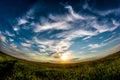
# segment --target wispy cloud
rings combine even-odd
[[[65,38],[67,40],[73,40],[73,39],[82,37],[87,36],[92,36],[97,35],[97,32],[96,32],[85,30],[77,29],[79,30],[73,30],[61,33],[56,35],[58,38]]]
[[[28,43],[21,43],[22,46],[29,47],[32,45]]]
[[[64,22],[56,22],[52,23],[45,23],[44,25],[36,24],[35,23],[36,28],[33,30],[36,32],[40,32],[48,30],[66,30],[70,28],[71,27],[67,26],[69,25]]]
[[[58,52],[54,52],[47,56],[55,58],[59,58],[63,55],[69,56],[69,59],[73,53],[73,51],[69,50],[70,51]]]
[[[10,44],[11,47],[15,49],[16,47],[17,49],[17,45],[13,44]]]
[[[9,37],[9,41],[12,42],[15,40],[11,38],[10,39]]]
[[[61,15],[57,16],[58,15],[53,16],[51,13],[48,18],[48,19],[42,18],[41,19],[42,26],[41,24],[35,24],[36,28],[34,30],[35,32],[39,32],[47,30],[52,30],[50,29],[57,30],[67,30],[71,28],[71,25],[69,25],[69,21],[72,21],[80,19],[84,19],[85,18],[79,15],[80,14],[75,13],[72,7],[73,6],[67,6],[64,8],[68,9],[69,13],[70,14],[65,15]],[[53,20],[55,21],[53,22],[49,22],[49,18],[50,19]]]
[[[18,19],[18,25],[26,24],[28,21],[26,19],[22,18],[20,19]]]
[[[31,59],[33,55],[35,60],[40,60],[38,56],[38,55],[42,56],[45,55],[48,59],[50,56],[51,60],[53,58],[57,59],[62,55],[68,55],[68,56],[76,54],[79,55],[83,55],[84,59],[85,58],[93,56],[97,56],[95,55],[86,55],[86,53],[84,52],[82,52],[83,51],[86,49],[92,53],[96,53],[96,50],[94,49],[100,48],[107,45],[112,42],[116,42],[115,41],[120,39],[113,37],[111,37],[107,38],[102,35],[100,35],[104,37],[101,37],[98,35],[107,32],[112,32],[116,30],[120,25],[118,21],[113,18],[110,18],[106,16],[105,17],[106,13],[101,18],[101,15],[97,16],[93,14],[92,15],[88,13],[87,14],[82,14],[82,12],[78,12],[70,5],[64,7],[64,10],[66,10],[66,13],[62,14],[56,13],[53,14],[52,12],[50,13],[48,12],[47,16],[42,16],[35,13],[39,13],[39,10],[34,8],[31,8],[26,14],[23,18],[17,18],[17,22],[14,26],[13,24],[13,29],[15,32],[15,34],[12,34],[12,32],[6,31],[5,30],[5,35],[9,35],[8,40],[10,43],[15,42],[19,38],[17,37],[22,38],[18,41],[18,45],[20,42],[19,50],[23,51],[26,55],[27,57]],[[91,38],[95,39],[92,37],[94,36],[99,38],[98,42],[94,43],[94,42],[95,41],[91,42],[87,40]],[[7,43],[7,37],[3,35],[0,35],[0,40],[5,43],[6,41]],[[76,47],[76,53],[69,49],[74,46],[81,47],[79,51]],[[78,44],[73,44],[79,39],[77,38],[81,38],[78,40],[83,40],[79,43],[82,44],[81,46]],[[17,49],[18,46],[14,44],[9,45],[14,49],[18,50]],[[87,3],[84,7],[84,9],[87,9],[89,5]],[[80,60],[80,58],[74,58],[75,62],[76,61]],[[86,39],[88,42],[85,43],[85,45],[83,45],[84,43]],[[29,35],[24,35],[22,34],[26,33]],[[24,52],[29,52],[29,54],[27,54]],[[104,41],[100,42],[99,41],[103,40]],[[92,12],[91,10],[88,11]],[[28,38],[28,39],[26,38],[27,36]],[[80,53],[80,50],[83,50],[81,51]],[[17,32],[17,35],[15,35],[16,34]],[[32,52],[29,51],[34,51]]]
[[[116,6],[116,8],[112,8],[104,10],[101,10],[97,9],[97,6],[95,7],[90,6],[89,4],[89,0],[86,0],[83,6],[83,9],[88,10],[93,13],[103,16],[105,16],[111,14],[119,15],[120,11],[120,7]],[[115,2],[116,4],[116,1]],[[102,5],[101,4],[101,6],[102,6]],[[106,6],[107,6],[107,5],[106,4]]]
[[[73,7],[69,5],[65,7],[67,10],[68,8],[68,10],[71,15],[70,16],[74,18],[72,19],[84,19],[84,17],[74,12],[73,8],[71,8]]]
[[[8,31],[4,31],[6,32],[6,35],[13,37],[11,36],[15,36],[15,34],[12,34]]]
[[[117,28],[118,28],[119,24],[116,20],[112,20],[112,22],[109,22],[109,19],[104,20],[103,24],[98,24],[101,22],[97,20],[99,19],[97,18],[99,17],[90,15],[86,16],[82,16],[80,13],[76,13],[71,5],[67,5],[69,6],[65,6],[65,9],[67,9],[69,13],[67,14],[63,14],[59,15],[59,14],[54,15],[50,13],[47,18],[43,17],[40,17],[39,21],[37,22],[32,22],[34,23],[33,26],[35,27],[33,31],[36,33],[45,32],[43,31],[52,30],[63,30],[63,31],[57,34],[50,35],[50,36],[58,38],[63,38],[64,40],[68,40],[70,41],[77,38],[84,37],[83,40],[85,40],[104,32],[113,31]],[[19,19],[19,23],[22,24],[28,23],[29,24],[28,26],[32,25],[27,21],[27,17],[26,19],[22,18],[24,19]],[[28,15],[29,11],[28,12],[26,16],[30,16],[31,13],[32,14],[34,14],[34,12],[31,8],[32,12],[30,11],[30,14],[29,14]],[[15,29],[13,30],[18,31],[19,29],[18,24],[17,26],[13,28]],[[89,18],[88,16],[95,17],[93,18]]]
[[[92,23],[94,29],[95,28],[99,33],[108,32],[106,31],[111,31],[115,30],[118,26],[119,25],[113,25],[115,24],[109,25],[109,23],[106,23],[101,25],[95,22],[96,23]],[[111,26],[111,27],[110,28],[110,26]]]
[[[6,37],[1,34],[0,35],[0,39],[3,43],[7,43]]]
[[[98,48],[111,44],[111,43],[116,41],[119,40],[120,40],[120,38],[118,36],[117,38],[113,36],[109,37],[109,38],[104,40],[99,44],[90,44],[88,45],[89,49],[94,49]]]
[[[39,40],[39,39],[35,37],[34,39],[33,37],[33,42],[34,40],[35,44],[39,44],[39,48],[40,46],[41,48],[47,50],[45,51],[49,50],[53,52],[63,52],[67,50],[69,50],[67,49],[71,46],[72,42],[62,40],[58,41],[60,40]],[[47,48],[45,47],[48,46]]]
[[[87,46],[91,49],[93,49],[98,48],[103,46],[103,44],[90,44]]]
[[[117,21],[116,20],[112,20],[112,23],[108,21],[110,20],[108,19],[103,22],[105,24],[99,24],[98,17],[90,15],[88,15],[95,18],[90,18],[87,16],[83,16],[79,13],[76,13],[73,8],[72,6],[68,5],[69,6],[65,6],[65,9],[69,10],[67,14],[63,14],[59,15],[59,14],[54,15],[50,13],[48,16],[49,17],[40,17],[39,21],[33,22],[35,21],[31,22],[35,24],[32,24],[34,27],[33,31],[37,34],[41,32],[43,32],[49,30],[63,30],[60,33],[52,34],[48,36],[52,36],[56,38],[57,38],[61,39],[59,40],[52,39],[50,40],[45,37],[44,37],[43,41],[42,39],[39,39],[36,37],[34,35],[32,41],[34,42],[28,41],[25,42],[27,43],[21,43],[22,46],[26,46],[27,47],[31,45],[29,43],[31,42],[31,43],[39,45],[38,47],[41,47],[40,52],[51,51],[56,53],[57,52],[63,52],[68,50],[71,45],[72,47],[72,41],[77,38],[84,38],[81,40],[86,40],[101,33],[110,31],[114,31],[119,25]],[[27,12],[26,18],[21,19],[21,17],[18,21],[18,23],[15,28],[14,26],[14,31],[18,31],[20,29],[19,25],[26,24],[27,22],[29,27],[31,24],[32,23],[27,20],[28,15],[29,17],[31,13],[34,14],[34,11],[33,11],[28,14]],[[89,44],[88,47],[92,49],[98,48],[104,46],[103,44]]]

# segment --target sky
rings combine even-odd
[[[61,63],[61,62],[72,63],[87,61],[88,61],[101,58],[114,53],[120,50],[120,0],[0,0],[0,51],[17,58],[23,59],[31,61],[40,62]]]

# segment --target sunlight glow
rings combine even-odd
[[[61,58],[61,60],[66,61],[68,58],[68,56],[66,55],[62,55]]]

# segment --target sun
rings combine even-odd
[[[60,59],[64,61],[68,60],[68,56],[67,55],[63,55],[59,58],[62,58]]]

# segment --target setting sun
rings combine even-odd
[[[62,55],[61,58],[61,60],[66,61],[68,58],[68,56],[66,55]]]

